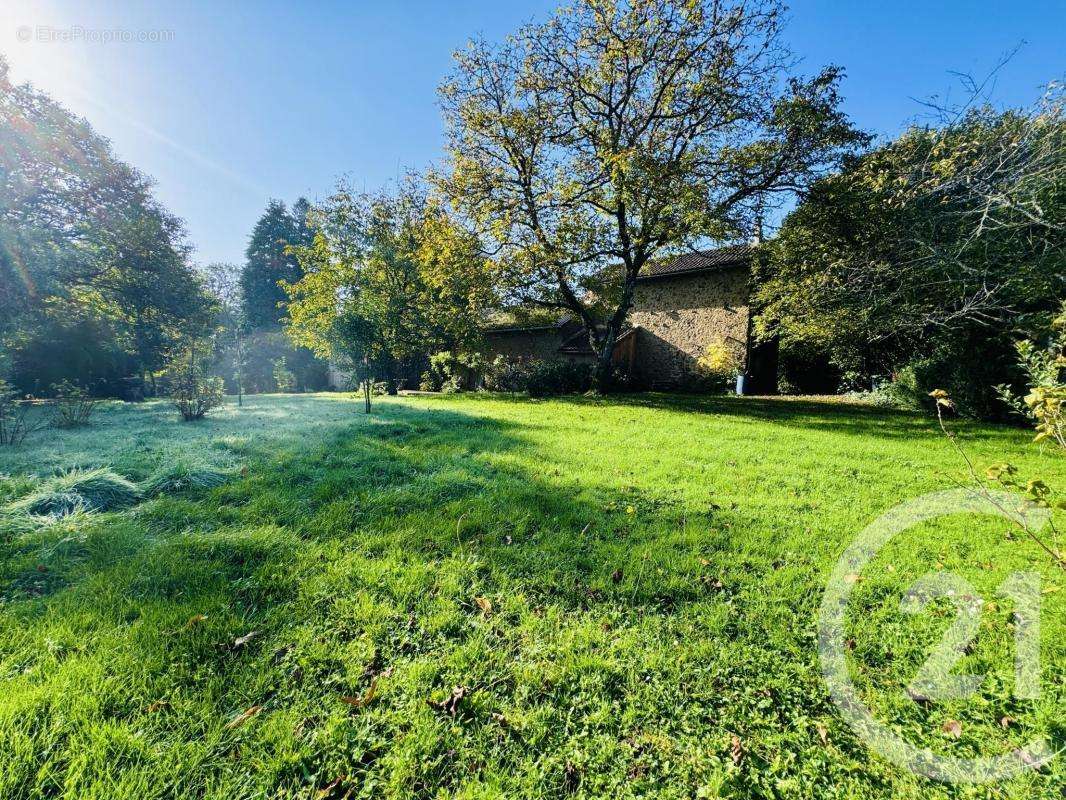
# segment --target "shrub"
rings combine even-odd
[[[735,348],[730,345],[719,335],[709,343],[703,354],[697,361],[697,368],[700,375],[710,382],[716,384],[727,385],[735,379],[741,368],[741,362]]]
[[[170,395],[172,402],[186,422],[203,418],[209,411],[222,405],[225,396],[222,378],[204,376],[196,377],[186,376],[171,383]]]
[[[499,355],[485,367],[483,377],[483,385],[485,389],[492,391],[517,393],[526,391],[528,370],[528,365],[522,361],[512,360]]]
[[[1050,339],[1044,347],[1030,340],[1023,340],[1016,345],[1020,366],[1025,374],[1028,393],[1021,398],[1004,385],[996,386],[999,396],[1015,411],[1033,422],[1037,432],[1036,441],[1051,440],[1066,449],[1066,381],[1062,378],[1066,367],[1066,303],[1064,303],[1060,314],[1052,323]]]
[[[15,446],[21,445],[30,434],[44,426],[45,422],[39,418],[34,418],[31,412],[32,402],[30,398],[21,398],[16,390],[4,380],[0,380],[0,445]]]
[[[190,349],[169,364],[165,373],[169,398],[186,422],[200,419],[213,409],[222,405],[224,400],[224,384],[221,377],[206,375],[195,356],[194,350]]]
[[[36,515],[62,516],[79,511],[110,511],[129,507],[140,499],[141,493],[137,486],[125,478],[105,468],[83,469],[76,468],[65,472],[47,481],[40,489],[12,505],[13,509]]]
[[[278,392],[285,393],[294,391],[296,384],[296,376],[287,366],[286,358],[283,356],[273,361],[272,375]]]
[[[181,491],[190,488],[213,488],[221,485],[229,479],[231,473],[211,466],[176,462],[165,465],[156,471],[142,484],[145,495],[153,497],[163,494]]]
[[[447,393],[453,393],[474,388],[477,375],[486,365],[483,357],[475,353],[454,353],[450,351],[441,351],[429,357],[429,369],[422,375],[419,389],[423,391],[439,391]]]
[[[515,362],[497,358],[486,372],[485,387],[495,391],[526,392],[532,397],[540,397],[587,392],[592,387],[594,365],[560,360]]]
[[[53,425],[58,428],[73,428],[87,425],[98,402],[97,398],[92,398],[84,388],[69,381],[64,381],[52,385],[55,395]]]

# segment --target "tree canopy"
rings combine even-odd
[[[756,329],[763,335],[777,334],[786,348],[823,351],[843,367],[887,374],[916,359],[940,355],[958,360],[973,353],[972,369],[987,369],[991,358],[1012,362],[1008,332],[1026,333],[1044,327],[1066,293],[1066,129],[1061,100],[1050,97],[1034,109],[999,111],[989,107],[971,108],[942,126],[911,129],[895,140],[853,161],[846,169],[815,184],[805,201],[787,217],[778,236],[763,248],[756,299],[762,306]],[[987,393],[1002,373],[982,382]]]
[[[299,198],[289,210],[282,201],[272,200],[254,227],[246,252],[246,261],[240,277],[244,321],[253,329],[280,329],[287,296],[278,282],[296,283],[301,277],[300,265],[288,248],[305,246],[311,242],[311,234],[306,218],[310,205],[306,199]]]
[[[686,249],[707,238],[726,239],[745,236],[760,208],[782,193],[800,191],[837,164],[841,154],[866,141],[838,110],[840,70],[830,66],[808,79],[787,75],[792,58],[781,40],[782,7],[773,0],[757,3],[581,0],[541,24],[527,25],[498,46],[479,39],[457,55],[455,72],[440,88],[448,134],[449,166],[438,183],[499,264],[498,283],[505,296],[523,302],[569,309],[584,322],[599,358],[602,389],[614,342],[630,310],[636,278],[650,260]],[[594,313],[586,283],[609,267],[622,272],[619,293],[605,314]]]
[[[439,204],[430,199],[418,184],[406,181],[395,193],[357,194],[342,184],[332,196],[310,212],[314,236],[310,245],[292,250],[304,275],[297,283],[283,284],[290,298],[288,331],[293,340],[324,357],[370,366],[380,376],[390,380],[396,365],[437,350],[472,344],[478,333],[479,314],[490,298],[487,267],[472,238],[454,225]]]
[[[167,351],[189,326],[209,326],[211,302],[189,261],[182,223],[152,197],[150,179],[115,157],[107,140],[46,95],[27,85],[12,85],[6,63],[0,60],[0,337],[16,381],[26,391],[46,391],[50,383],[65,379],[91,384],[94,390],[121,392],[121,378],[159,369]]]

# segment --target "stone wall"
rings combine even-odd
[[[651,388],[671,388],[689,386],[698,378],[697,361],[712,343],[720,341],[732,349],[741,367],[747,350],[749,269],[745,266],[719,271],[642,280],[637,283],[630,323],[639,327],[637,349],[637,377]]]

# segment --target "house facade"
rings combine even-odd
[[[776,342],[757,344],[752,338],[750,304],[752,245],[740,245],[687,254],[648,266],[637,280],[628,328],[620,336],[614,352],[615,365],[633,377],[637,384],[654,389],[681,389],[697,387],[704,382],[703,362],[711,357],[731,363],[742,377],[737,388],[745,394],[767,394],[776,391],[777,353]],[[500,355],[513,359],[593,361],[586,330],[574,318],[566,317],[555,323],[530,326],[501,326],[486,328],[484,354],[489,357]]]

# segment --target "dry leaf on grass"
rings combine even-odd
[[[260,635],[258,631],[253,630],[246,634],[235,639],[232,645],[234,649],[238,649],[244,646]]]
[[[228,730],[239,728],[249,720],[262,711],[263,705],[253,705],[240,714],[233,718],[225,727]]]
[[[962,734],[962,724],[956,720],[949,719],[941,727],[942,732],[954,739],[959,739]]]
[[[816,723],[815,727],[820,740],[823,746],[828,746],[828,732],[826,727],[821,723]]]
[[[486,615],[490,614],[493,609],[493,604],[488,598],[481,596],[474,597],[474,602],[482,612]]]
[[[377,678],[375,677],[371,682],[367,691],[362,696],[342,696],[341,701],[354,708],[359,708],[367,706],[373,700],[376,695],[377,687]]]
[[[743,762],[745,751],[743,744],[739,736],[735,735],[731,736],[730,752],[734,765],[738,766]]]
[[[430,699],[426,700],[429,706],[450,716],[455,717],[463,700],[467,697],[471,690],[467,687],[463,686],[455,686],[452,690],[451,695],[445,700],[441,701],[437,701]]]

